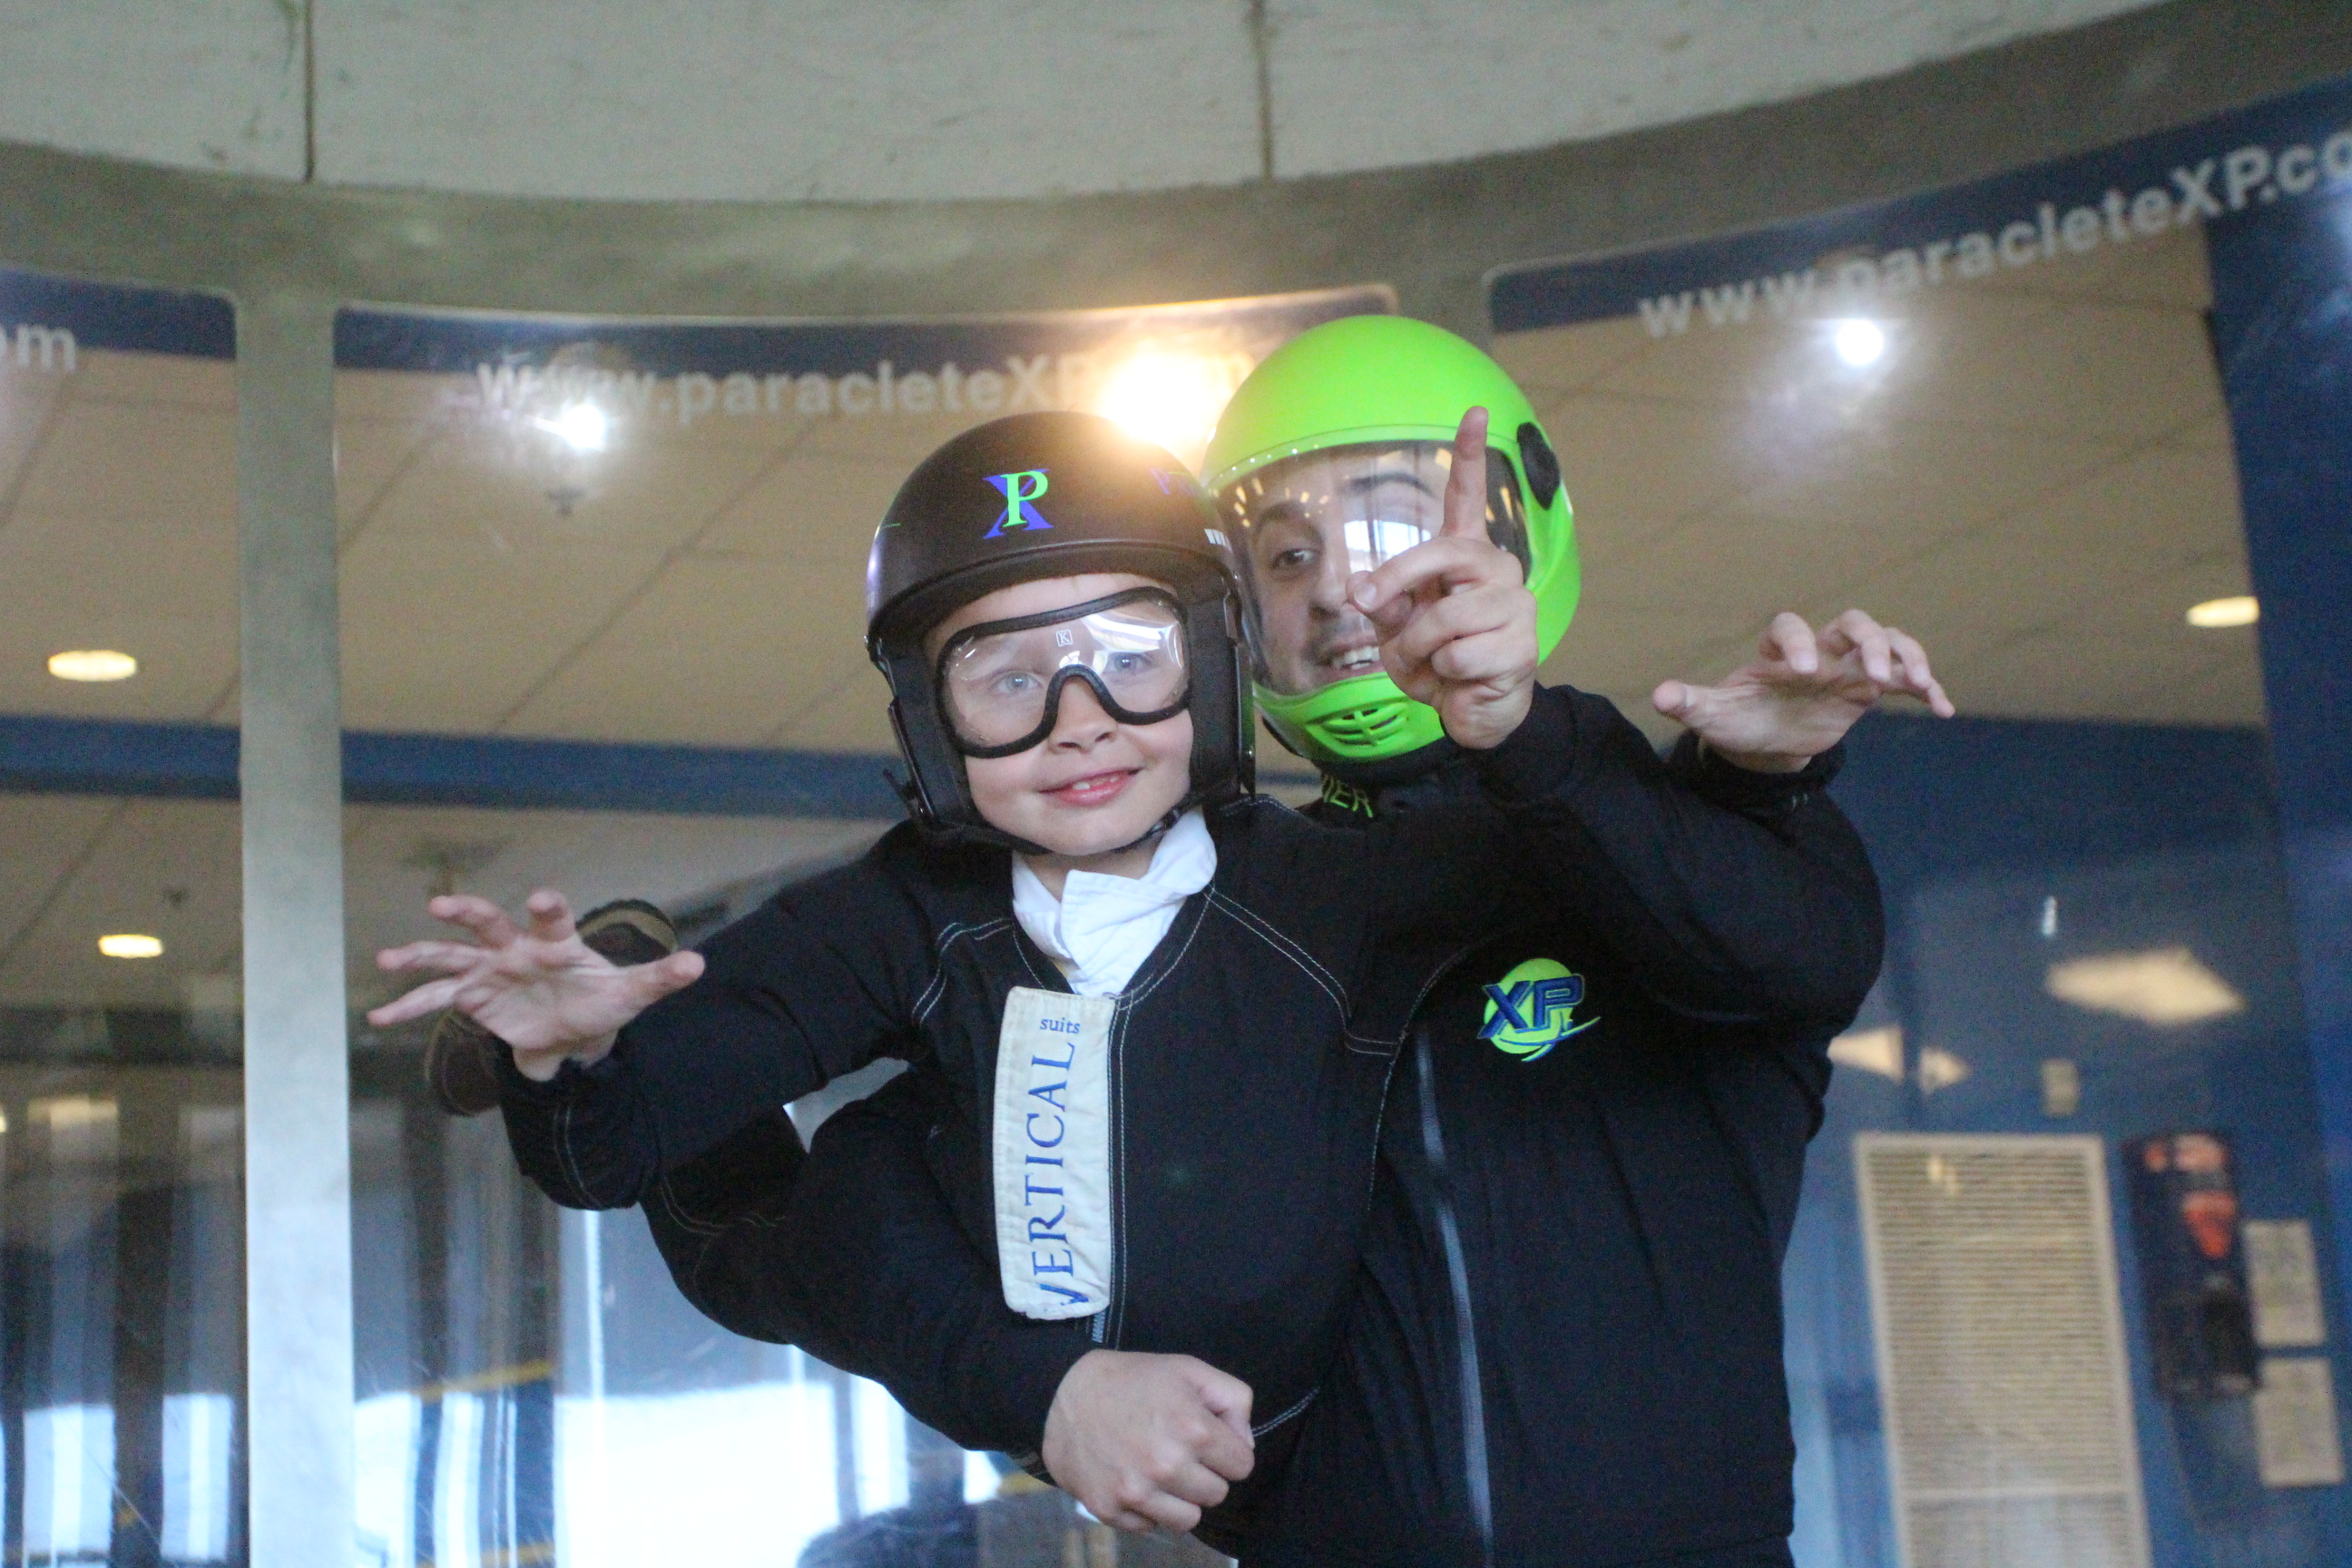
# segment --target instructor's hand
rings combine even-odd
[[[1202,1509],[1224,1500],[1231,1482],[1246,1478],[1255,1464],[1249,1421],[1252,1394],[1248,1385],[1192,1357],[1100,1350],[1087,1352],[1065,1375],[1049,1411],[1041,1455],[1055,1481],[1105,1522],[1127,1531],[1189,1531],[1198,1524]]]
[[[1957,710],[1930,668],[1926,650],[1916,639],[1853,608],[1816,631],[1794,613],[1778,615],[1761,640],[1758,658],[1712,687],[1669,680],[1652,693],[1656,710],[1695,731],[1711,750],[1738,765],[1768,773],[1795,772],[1838,742],[1857,719],[1887,695],[1923,700],[1937,717],[1950,718]]]
[[[569,904],[560,893],[541,889],[527,900],[528,928],[519,928],[496,903],[473,896],[444,896],[428,901],[429,913],[468,931],[476,942],[425,941],[378,952],[378,966],[388,973],[438,972],[446,977],[429,982],[368,1013],[369,1022],[382,1028],[455,1007],[512,1047],[519,1071],[536,1080],[551,1079],[567,1057],[592,1062],[609,1051],[620,1028],[654,1002],[696,980],[704,969],[702,956],[688,949],[643,965],[618,967],[578,939]]]
[[[1454,442],[1440,534],[1349,580],[1349,599],[1379,629],[1383,665],[1402,690],[1438,710],[1448,736],[1467,750],[1490,750],[1514,731],[1530,709],[1537,662],[1537,608],[1518,560],[1492,542],[1486,531],[1487,410],[1474,407],[1464,416]]]

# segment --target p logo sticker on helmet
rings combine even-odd
[[[1500,982],[1483,986],[1487,999],[1479,1038],[1489,1040],[1506,1053],[1529,1062],[1540,1058],[1559,1044],[1593,1026],[1599,1019],[1573,1020],[1573,1010],[1585,1000],[1585,981],[1554,959],[1538,958],[1517,964]]]
[[[1031,504],[1048,491],[1049,484],[1047,470],[1033,469],[985,476],[984,480],[1006,499],[1005,511],[984,538],[1000,537],[1008,528],[1050,530],[1052,526]]]

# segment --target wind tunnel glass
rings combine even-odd
[[[1444,499],[1453,460],[1450,444],[1434,440],[1337,447],[1273,464],[1224,489],[1217,500],[1239,546],[1263,681],[1284,696],[1301,696],[1349,677],[1378,673],[1381,668],[1372,625],[1347,605],[1347,584],[1353,573],[1370,571],[1436,535],[1444,522]],[[1492,542],[1528,564],[1528,531],[1514,464],[1503,451],[1490,447],[1486,455],[1486,529]]]
[[[940,657],[937,683],[954,742],[965,755],[984,758],[1011,755],[1042,742],[1056,724],[1062,689],[1073,679],[1084,680],[1110,718],[1131,725],[1159,722],[1181,710],[1190,694],[1181,613],[1173,598],[1158,589],[1139,587],[1064,609],[968,627],[951,638]]]

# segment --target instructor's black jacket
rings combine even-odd
[[[1858,838],[1822,792],[1834,760],[1781,778],[1748,773],[1682,748],[1670,766],[1601,699],[1549,690],[1514,748],[1558,747],[1551,808],[1517,814],[1525,860],[1498,871],[1505,920],[1425,982],[1391,1079],[1359,1299],[1275,1499],[1252,1521],[1249,1563],[1617,1564],[1786,1535],[1790,1460],[1777,1275],[1829,1071],[1825,1044],[1850,1018],[1878,968],[1881,924],[1876,889]],[[738,1331],[786,1340],[887,1384],[917,1415],[971,1447],[1034,1451],[1058,1376],[1093,1344],[1066,1325],[1028,1322],[1003,1308],[992,1269],[948,1221],[924,1162],[943,1123],[919,1086],[902,1080],[828,1121],[801,1174],[749,1137],[646,1205],[681,1287],[705,1311]],[[1484,1039],[1496,1003],[1531,998],[1505,979],[1532,959],[1580,983],[1547,1050],[1544,1027]],[[1473,783],[1461,765],[1380,798],[1378,833],[1444,813]],[[1259,1482],[1283,1451],[1262,1444]]]

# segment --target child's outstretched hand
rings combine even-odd
[[[425,941],[378,952],[377,963],[386,973],[436,972],[444,974],[368,1013],[371,1024],[387,1027],[454,1006],[513,1047],[518,1069],[535,1081],[551,1079],[566,1058],[592,1062],[609,1051],[620,1028],[655,1001],[693,982],[703,971],[702,955],[686,949],[641,966],[618,967],[579,940],[568,901],[553,889],[540,889],[527,900],[529,928],[519,928],[496,903],[465,895],[433,898],[426,907],[433,917],[465,928],[476,942]]]
[[[1514,731],[1529,710],[1537,665],[1536,604],[1518,561],[1489,540],[1486,522],[1487,411],[1475,406],[1466,413],[1455,437],[1440,534],[1349,580],[1349,600],[1380,629],[1383,664],[1402,690],[1439,710],[1447,736],[1468,750],[1490,750]]]

